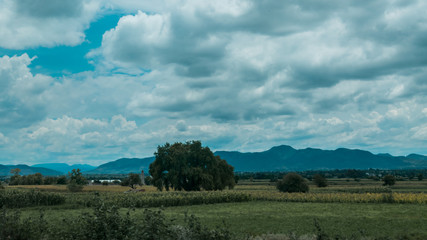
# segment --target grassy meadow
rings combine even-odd
[[[118,206],[121,215],[129,214],[137,221],[144,218],[146,208],[157,211],[159,208],[168,220],[180,224],[185,222],[186,216],[193,215],[199,219],[201,224],[211,229],[219,227],[229,229],[234,239],[305,239],[364,239],[427,239],[427,181],[398,181],[392,188],[382,186],[382,182],[365,179],[358,181],[351,179],[329,179],[329,186],[322,189],[310,184],[310,193],[281,193],[275,188],[275,184],[268,180],[240,181],[233,190],[210,192],[160,192],[151,186],[138,187],[145,191],[125,193],[130,188],[116,185],[100,185],[86,186],[81,193],[69,193],[65,186],[53,185],[8,186],[4,191],[53,193],[62,196],[64,200],[48,206],[42,204],[18,208],[23,218],[37,218],[42,210],[44,218],[48,224],[59,227],[58,223],[70,218],[77,218],[83,214],[91,212],[96,200],[101,199],[106,204]]]

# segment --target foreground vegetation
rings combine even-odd
[[[5,205],[2,215],[4,230],[13,225],[15,230],[23,234],[19,224],[27,225],[32,221],[41,222],[43,226],[35,224],[26,230],[40,229],[41,233],[35,233],[31,239],[35,239],[39,236],[44,239],[60,239],[58,233],[65,239],[77,238],[82,239],[102,239],[122,239],[116,236],[127,236],[127,239],[135,239],[136,235],[151,236],[143,226],[150,226],[147,219],[161,219],[156,224],[164,227],[160,239],[168,239],[169,234],[173,235],[172,239],[210,239],[200,236],[197,229],[202,229],[215,239],[317,239],[427,239],[427,181],[399,181],[392,187],[386,187],[379,181],[364,179],[357,181],[353,179],[328,179],[328,187],[317,187],[313,182],[309,182],[310,191],[306,193],[282,193],[277,190],[275,183],[266,180],[240,181],[233,190],[206,192],[182,192],[178,191],[166,192],[158,192],[153,186],[147,186],[125,193],[130,188],[116,185],[102,185],[86,186],[81,193],[70,193],[64,185],[29,185],[7,186],[5,190],[0,190],[0,197],[9,196],[4,202],[22,202],[10,200],[12,195],[19,199],[26,199],[21,206]],[[122,231],[123,226],[119,224],[106,227],[113,222],[122,222],[128,230],[125,235]],[[58,199],[49,202],[39,199]],[[95,235],[89,235],[93,230]],[[15,233],[7,232],[10,236]],[[151,239],[141,237],[137,239]]]

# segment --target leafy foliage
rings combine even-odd
[[[139,174],[131,173],[129,173],[128,177],[123,179],[123,181],[121,183],[122,186],[129,186],[133,189],[137,188],[136,187],[136,185],[142,185],[142,181]]]
[[[225,240],[232,239],[232,236],[226,228],[221,229],[211,230],[202,225],[198,219],[193,216],[185,216],[185,225],[174,225],[171,220],[167,219],[161,210],[144,210],[142,223],[131,215],[131,209],[128,209],[127,214],[120,214],[119,210],[116,206],[107,204],[100,199],[95,197],[92,213],[82,213],[80,216],[63,219],[62,224],[49,225],[45,219],[43,213],[40,213],[40,217],[35,219],[29,218],[22,219],[19,211],[10,211],[4,208],[0,214],[0,239],[72,239],[93,240],[114,239],[119,240],[123,239],[132,240],[140,239],[144,240],[163,239],[168,240],[177,239],[196,240],[200,239],[213,240]]]
[[[199,191],[202,189],[209,190],[222,190],[227,187],[233,188],[235,184],[233,169],[235,169],[225,161],[219,157],[214,155],[208,147],[202,147],[200,140],[183,143],[176,143],[171,146],[168,142],[163,146],[159,146],[155,155],[155,161],[150,166],[150,173],[154,185],[161,191],[164,187],[167,191],[171,188],[176,190]]]
[[[279,191],[292,193],[293,192],[308,192],[309,188],[307,183],[305,179],[299,175],[295,173],[289,173],[283,177],[283,179],[277,182],[277,188]]]
[[[386,175],[385,177],[384,175],[383,182],[384,180],[384,185],[386,185],[391,186],[395,184],[396,180],[396,178],[392,175]]]
[[[322,187],[326,187],[328,186],[327,179],[323,176],[321,174],[317,174],[313,176],[313,182],[317,185],[315,186]]]
[[[71,173],[69,173],[70,179],[70,180],[67,186],[67,189],[72,192],[78,192],[83,190],[84,186],[85,185],[87,184],[87,180],[83,177],[81,171],[80,173],[80,169],[73,169]]]

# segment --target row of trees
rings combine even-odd
[[[288,173],[288,174],[284,176],[281,180],[277,181],[277,182],[276,186],[279,191],[286,192],[308,192],[309,190],[308,181],[300,175],[296,173]],[[327,179],[323,176],[319,174],[317,174],[313,176],[313,181],[317,187],[324,187],[328,186],[328,184]],[[391,186],[395,184],[396,180],[395,176],[391,175],[387,175],[383,177],[384,184],[382,185],[387,186]]]
[[[20,174],[21,170],[18,168],[11,170],[12,175],[9,181],[9,185],[47,185],[56,184],[63,185],[67,184],[67,187],[69,190],[74,192],[83,190],[84,185],[88,185],[88,181],[83,176],[80,169],[74,169],[69,173],[69,177],[63,176],[53,177],[55,176],[44,176],[40,173],[36,173],[34,174],[21,176]]]
[[[12,175],[9,181],[9,185],[45,185],[58,184],[63,185],[67,184],[67,177],[65,176],[57,176],[59,177],[51,176],[43,176],[42,174],[38,173],[27,175],[21,176],[20,174],[21,170],[18,168],[10,170],[13,175],[13,177]]]

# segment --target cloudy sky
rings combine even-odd
[[[374,0],[369,2],[332,0],[328,1],[306,0],[293,1],[257,0],[164,0],[152,1],[130,0],[0,0],[0,164],[29,164],[53,162],[101,164],[122,157],[148,157],[155,152],[159,144],[197,139],[213,150],[262,151],[283,143],[298,148],[311,147],[329,149],[343,147],[364,149],[375,153],[388,152],[394,155],[406,155],[413,152],[427,155],[427,1],[394,0],[390,1]]]

